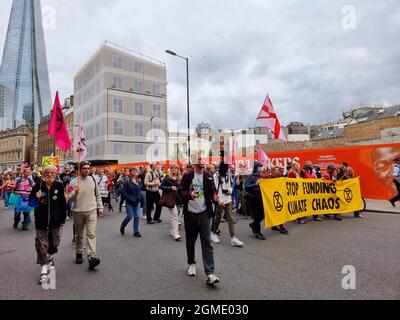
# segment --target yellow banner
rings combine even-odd
[[[364,204],[361,194],[360,182],[359,178],[342,181],[331,181],[308,179],[296,179],[281,178],[277,179],[264,179],[260,180],[260,185],[263,201],[265,217],[265,227],[267,228],[276,226],[304,217],[320,214],[339,214],[350,213],[363,210]]]

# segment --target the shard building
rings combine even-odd
[[[40,0],[13,0],[11,12],[0,70],[0,130],[17,127],[23,124],[27,124],[36,129],[41,119],[41,118],[49,113],[52,106],[45,44]]]

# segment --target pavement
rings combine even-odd
[[[281,300],[379,299],[400,300],[400,215],[366,212],[366,219],[357,219],[347,214],[341,223],[332,219],[321,222],[314,222],[309,219],[307,224],[287,223],[290,235],[286,236],[266,230],[267,241],[256,240],[252,235],[248,226],[250,220],[240,219],[236,225],[237,235],[246,245],[242,248],[235,248],[229,245],[228,225],[224,223],[219,227],[222,231],[221,244],[215,245],[216,273],[222,282],[214,288],[206,287],[199,240],[196,249],[198,261],[197,267],[198,275],[194,279],[186,275],[186,259],[185,242],[174,242],[169,234],[168,212],[164,210],[162,215],[163,223],[156,225],[141,224],[142,239],[133,238],[130,224],[126,236],[119,235],[119,226],[125,215],[118,213],[111,214],[98,222],[97,239],[97,249],[101,264],[96,272],[89,271],[87,265],[74,265],[74,249],[71,245],[72,233],[72,222],[65,226],[59,253],[56,257],[56,290],[45,290],[37,284],[41,269],[36,264],[36,255],[34,247],[35,232],[31,225],[30,231],[13,230],[12,225],[12,211],[0,209],[0,299],[35,300],[39,299],[50,300],[60,299],[71,300]],[[343,266],[354,265],[356,272],[356,290],[346,290],[342,289]]]
[[[400,204],[396,202],[396,207],[393,207],[389,201],[377,200],[366,200],[366,211],[373,212],[389,213],[396,214],[400,214]]]

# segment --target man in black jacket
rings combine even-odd
[[[197,153],[192,156],[192,161],[194,165],[194,171],[189,171],[183,176],[179,190],[181,195],[184,206],[184,217],[186,237],[186,245],[188,260],[188,276],[196,276],[195,245],[198,235],[200,234],[203,261],[208,285],[219,283],[219,279],[214,274],[215,270],[214,261],[213,248],[211,244],[211,220],[214,214],[213,206],[213,202],[219,202],[213,178],[204,170],[205,166],[204,160],[201,154]]]
[[[34,186],[30,195],[30,203],[36,202],[35,209],[35,220],[36,234],[35,245],[37,253],[37,262],[41,267],[41,273],[39,285],[45,282],[50,271],[54,266],[53,254],[57,254],[61,236],[60,232],[65,223],[66,217],[66,202],[64,186],[62,182],[56,180],[57,172],[57,168],[50,166],[44,169],[42,181]]]
[[[253,217],[253,222],[249,225],[257,239],[265,240],[265,236],[261,232],[261,221],[264,220],[264,211],[261,192],[259,184],[260,175],[263,165],[262,163],[255,161],[254,166],[253,173],[247,177],[246,182],[246,198],[250,205],[251,210]]]

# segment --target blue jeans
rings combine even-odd
[[[11,194],[11,191],[5,191],[3,195],[4,201],[5,208],[6,207],[8,207],[8,201]]]
[[[140,202],[134,204],[129,202],[126,202],[126,207],[127,215],[126,217],[122,223],[122,228],[125,228],[129,223],[133,218],[134,220],[133,226],[134,232],[134,233],[138,233],[139,232],[140,220]]]
[[[23,212],[24,218],[24,219],[22,223],[22,227],[23,229],[27,229],[28,228],[30,223],[31,223],[30,212]],[[17,212],[15,209],[14,217],[14,221],[17,225],[20,222],[21,218],[21,212]]]

